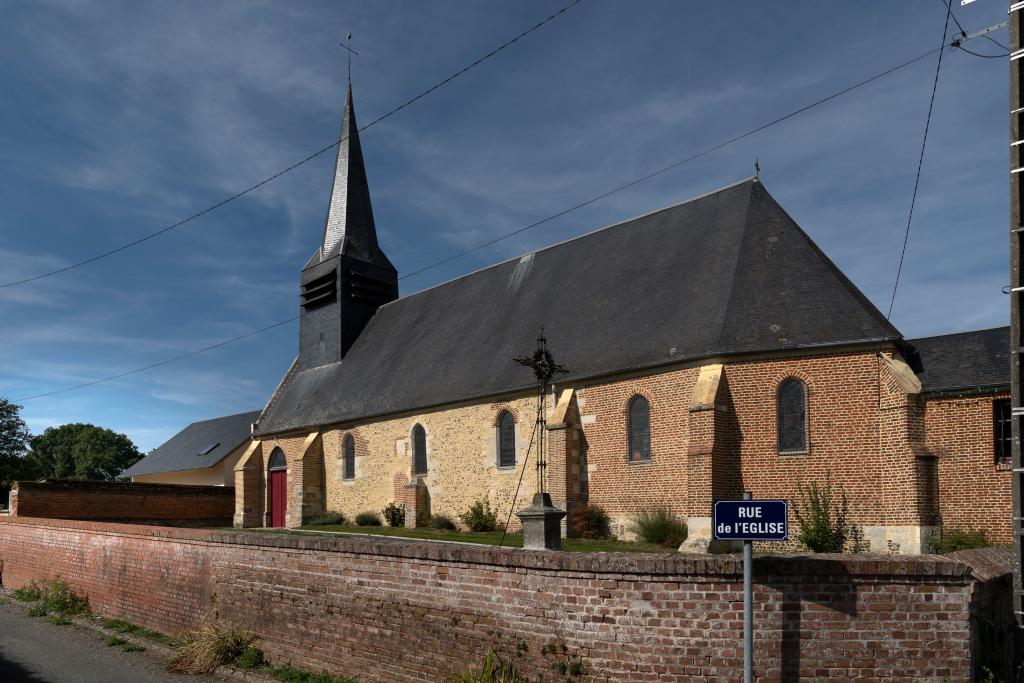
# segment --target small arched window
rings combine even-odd
[[[516,463],[515,440],[515,424],[514,417],[509,411],[505,410],[499,415],[497,435],[498,467],[506,468],[509,467],[515,467]]]
[[[807,389],[805,384],[797,378],[788,378],[779,385],[777,396],[777,428],[778,452],[783,453],[807,452]]]
[[[287,462],[283,451],[279,448],[275,448],[271,455],[268,468],[269,471],[286,470],[287,468]]]
[[[355,476],[355,443],[352,434],[347,434],[344,440],[343,447],[343,479],[353,479]]]
[[[649,404],[646,398],[641,395],[637,395],[632,398],[628,406],[628,445],[629,449],[628,456],[628,461],[640,461],[649,460],[651,456],[650,443],[650,415]]]
[[[426,475],[428,472],[428,468],[426,446],[426,436],[424,428],[420,424],[416,424],[412,429],[413,475]]]

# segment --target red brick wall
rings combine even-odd
[[[513,654],[519,642],[525,646],[518,663],[532,679],[563,682],[556,663],[581,660],[583,681],[737,681],[741,670],[742,588],[740,560],[727,556],[543,553],[435,543],[252,534],[16,518],[0,521],[0,557],[4,587],[15,588],[34,580],[61,577],[86,596],[95,612],[170,633],[195,627],[214,617],[255,631],[272,660],[377,681],[444,680],[450,670],[478,663],[489,646]],[[848,680],[853,678],[969,681],[972,662],[970,613],[973,582],[966,564],[937,557],[818,556],[758,558],[755,562],[756,669],[766,679]]]
[[[1008,393],[1002,394],[965,397],[937,397],[927,399],[925,408],[926,442],[930,451],[937,455],[939,467],[940,510],[944,529],[983,530],[992,542],[1011,543],[1011,474],[1009,465],[995,465],[991,403],[998,398],[1010,398]]]
[[[716,481],[714,496],[735,495],[748,488],[758,497],[797,499],[797,482],[824,481],[827,475],[848,494],[852,522],[871,525],[916,523],[918,511],[915,492],[916,461],[908,445],[910,413],[905,399],[891,398],[881,411],[878,405],[889,371],[873,351],[726,363],[717,401],[727,408],[712,421],[705,415],[706,429],[691,436],[714,440]],[[681,515],[710,516],[710,509],[688,509],[687,494],[689,430],[702,421],[690,417],[689,404],[699,369],[689,368],[587,386],[581,393],[588,462],[596,468],[589,476],[590,502],[604,507],[612,515],[630,514],[651,504],[668,503]],[[801,454],[778,454],[776,437],[776,389],[786,377],[798,377],[808,385],[808,452]],[[652,455],[650,463],[626,463],[626,404],[634,393],[642,393],[650,400]],[[903,444],[899,452],[881,452],[880,429],[888,433],[889,451]]]
[[[82,520],[99,520],[182,526],[231,526],[235,505],[234,487],[173,485],[159,484],[52,480],[47,482],[18,482],[10,494],[11,514],[16,516]]]

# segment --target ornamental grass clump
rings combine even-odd
[[[491,508],[488,498],[484,498],[476,501],[472,504],[466,512],[460,514],[459,518],[470,532],[489,532],[497,530],[497,512]]]
[[[216,670],[219,666],[233,662],[245,652],[257,639],[254,635],[236,627],[210,624],[194,632],[183,635],[174,655],[168,663],[168,670],[175,673],[188,674],[209,674]]]
[[[347,523],[347,518],[343,513],[335,511],[328,511],[321,515],[312,519],[308,524],[314,526],[339,525],[343,525]]]
[[[658,506],[643,510],[631,517],[627,529],[645,542],[662,546],[676,548],[687,539],[687,525],[680,519],[666,506]]]
[[[504,661],[490,648],[486,654],[480,669],[454,674],[449,679],[450,683],[529,683],[529,679],[516,672],[511,662]]]
[[[830,479],[828,476],[823,487],[813,480],[807,488],[798,482],[799,502],[792,507],[799,531],[797,539],[811,551],[817,553],[841,553],[852,536],[852,527],[848,522],[848,502],[845,492],[841,488],[837,502],[834,495]]]
[[[454,521],[449,517],[443,514],[430,517],[429,527],[433,529],[449,531],[457,531],[458,528]]]
[[[376,512],[368,511],[358,513],[355,517],[355,522],[357,526],[382,526],[381,518]]]

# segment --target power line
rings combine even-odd
[[[983,54],[974,52],[966,48],[961,44],[953,43],[951,47],[958,49],[970,55],[978,57],[991,59],[996,58],[1004,58],[1008,57],[1010,53],[1008,52],[1004,54],[992,55]]]
[[[926,145],[941,66],[948,28],[949,21],[952,14],[951,6],[952,0],[946,3],[947,9],[937,63],[929,104],[913,190],[899,263],[888,310],[886,316],[887,320],[891,319],[892,312],[907,248],[913,213],[916,201]]]
[[[300,316],[293,317],[247,333],[168,359],[142,367],[103,378],[53,391],[16,399],[16,401],[25,401],[49,396],[95,385],[138,373],[200,354],[232,343],[250,337],[254,336],[297,320]]]
[[[338,146],[346,138],[341,138],[320,149],[294,164],[221,201],[176,222],[135,240],[92,257],[61,268],[19,280],[0,284],[0,288],[6,288],[39,280],[82,267],[131,248],[164,234],[207,214],[248,194],[283,175],[288,173]],[[358,129],[362,132],[385,120],[454,80],[480,64],[494,56],[561,15],[584,0],[573,0],[568,4],[539,22],[451,75]]]
[[[943,49],[929,51],[809,104],[708,148],[702,151],[636,179],[548,217],[483,243],[472,248],[397,278],[402,280],[422,273],[463,256],[521,233],[643,182],[773,126],[902,69]],[[265,328],[180,356],[148,366],[91,382],[16,400],[21,401],[49,396],[105,382],[196,355],[294,321],[302,316],[296,316]]]

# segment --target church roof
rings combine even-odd
[[[120,474],[120,478],[152,474],[208,468],[214,466],[251,437],[251,424],[258,418],[261,411],[253,411],[193,423],[150,452],[147,456]]]
[[[333,182],[321,246],[306,266],[307,268],[339,254],[345,254],[393,270],[393,266],[378,245],[368,183],[354,109],[351,85],[350,83],[347,92],[340,134]]]
[[[527,389],[533,386],[532,372],[511,360],[532,351],[541,323],[556,361],[569,367],[565,382],[714,356],[899,339],[901,335],[812,242],[756,179],[752,178],[704,195],[493,266],[381,306],[341,362],[301,371],[291,370],[278,387],[259,420],[256,434],[267,434],[357,420]]]
[[[923,392],[950,392],[1009,388],[1010,382],[1009,340],[1010,334],[1008,325],[984,330],[948,334],[909,340],[919,355],[923,371],[919,372]]]

